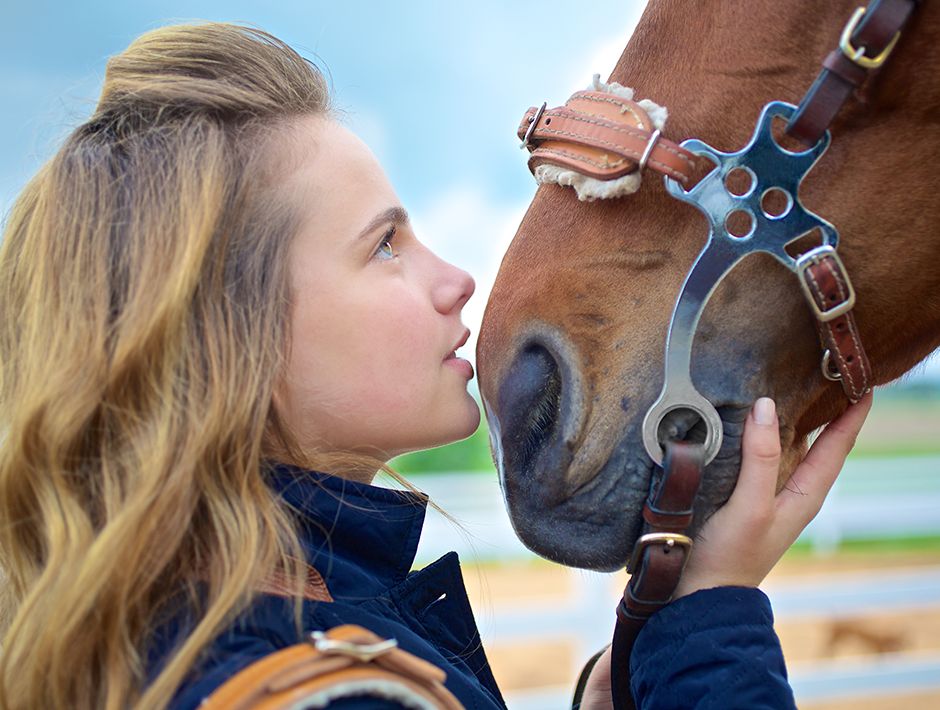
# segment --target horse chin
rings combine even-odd
[[[548,445],[527,460],[522,468],[509,466],[500,451],[497,456],[501,482],[511,521],[520,540],[535,553],[564,565],[601,571],[614,571],[625,566],[642,531],[642,509],[649,490],[654,468],[642,446],[639,430],[635,428],[621,438],[596,476],[573,490],[566,490],[565,475],[572,452]],[[740,466],[741,439],[747,407],[719,407],[725,436],[717,457],[705,468],[701,489],[696,500],[691,534],[695,534],[701,526],[731,495]]]

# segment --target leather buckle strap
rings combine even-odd
[[[854,403],[870,391],[872,378],[870,364],[863,346],[852,310],[855,304],[855,293],[843,263],[832,246],[825,245],[809,251],[797,260],[797,272],[801,287],[815,315],[824,349],[823,370],[827,379],[840,381],[847,397]],[[837,374],[831,374],[830,366],[835,366]]]
[[[700,444],[670,441],[666,443],[661,481],[653,484],[644,508],[648,531],[636,542],[628,568],[631,577],[616,610],[616,622],[612,647],[611,679],[615,710],[632,710],[634,705],[630,689],[629,659],[634,643],[647,619],[671,601],[691,551],[692,539],[686,534],[692,519],[693,503],[700,487],[704,461],[704,447]],[[684,521],[680,528],[678,521]]]
[[[640,567],[640,561],[649,546],[663,544],[664,553],[671,553],[675,547],[684,548],[688,552],[691,548],[693,543],[692,539],[684,534],[672,533],[650,533],[642,536],[636,543],[631,559],[626,568],[630,574],[636,574]]]
[[[866,81],[869,72],[880,67],[892,52],[906,23],[918,5],[918,0],[872,0],[867,9],[862,6],[855,11],[843,30],[838,49],[830,53],[824,61],[822,70],[801,101],[798,109],[791,118],[786,129],[787,133],[811,146],[817,144],[849,97]]]
[[[325,632],[313,632],[309,642],[292,645],[261,658],[232,676],[204,700],[200,708],[211,710],[290,710],[301,707],[325,707],[342,698],[356,698],[357,702],[391,701],[405,707],[433,708],[437,710],[463,710],[463,706],[444,685],[447,673],[427,661],[399,648],[394,639],[383,639],[367,629],[354,625],[342,625]]]
[[[868,57],[864,46],[855,48],[850,41],[860,21],[865,14],[867,8],[859,7],[847,23],[841,35],[839,47],[846,57],[863,68],[868,69],[875,69],[880,67],[892,52],[901,34],[899,29],[894,35],[885,48],[876,57]]]
[[[532,173],[541,164],[548,163],[560,166],[599,180],[612,180],[648,167],[685,184],[691,179],[695,165],[695,155],[662,136],[647,113],[638,103],[615,94],[601,91],[580,91],[574,93],[562,107],[546,109],[544,103],[539,107],[529,107],[516,131],[524,147],[531,151],[528,164]]]
[[[801,255],[796,262],[796,268],[800,284],[817,320],[824,323],[843,315],[854,307],[856,300],[855,292],[844,266],[835,248],[829,245],[823,245]],[[820,285],[819,269],[814,268],[824,264],[827,270],[833,271],[834,279],[831,287],[824,292]]]

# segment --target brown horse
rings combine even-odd
[[[601,569],[623,566],[640,531],[640,514],[653,467],[641,440],[642,419],[662,388],[665,333],[676,295],[708,232],[704,218],[694,208],[669,197],[659,176],[649,172],[639,193],[616,199],[580,203],[572,189],[548,184],[539,189],[506,254],[489,300],[478,344],[478,371],[494,452],[511,518],[521,539],[536,552],[566,564]],[[932,183],[933,166],[940,166],[940,6],[925,1],[904,32],[890,60],[843,109],[832,128],[832,145],[802,184],[802,204],[835,225],[841,235],[839,251],[858,292],[856,317],[877,385],[899,377],[940,346],[940,204]],[[775,99],[798,104],[858,1],[652,0],[610,78],[669,108],[665,135],[677,142],[693,136],[725,152],[739,149],[748,142],[763,104]],[[849,404],[840,386],[820,376],[820,347],[815,324],[793,274],[769,255],[751,255],[721,283],[703,314],[692,352],[692,377],[697,389],[719,410],[725,439],[716,459],[706,468],[696,514],[697,525],[729,497],[737,476],[744,419],[754,399],[765,394],[777,400],[784,453],[781,487],[804,452],[808,434],[840,413]],[[687,436],[696,421],[676,415],[668,422],[677,437]]]

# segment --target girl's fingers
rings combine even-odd
[[[757,400],[746,421],[742,445],[742,462],[740,474],[732,497],[729,502],[730,506],[757,513],[773,504],[781,454],[778,421],[773,400],[765,397]]]
[[[826,426],[814,443],[803,461],[794,472],[785,489],[820,505],[828,493],[842,468],[845,460],[852,447],[872,405],[872,394],[868,393],[856,404],[852,405],[839,417]]]

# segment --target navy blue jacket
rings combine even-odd
[[[631,657],[631,687],[640,709],[655,710],[776,710],[796,708],[778,638],[773,628],[773,617],[769,599],[759,589],[740,587],[721,587],[700,591],[672,602],[653,615],[638,635]]]
[[[423,496],[352,482],[341,478],[279,465],[271,473],[270,484],[300,515],[302,540],[309,561],[323,576],[334,602],[303,602],[303,630],[326,630],[346,622],[361,625],[384,637],[397,639],[400,647],[442,668],[447,674],[446,687],[469,709],[486,710],[506,707],[486,659],[465,590],[456,553],[449,553],[422,570],[411,571],[428,500]],[[727,588],[702,592],[677,601],[655,615],[639,637],[632,659],[634,692],[644,708],[776,708],[793,706],[767,599],[758,590]],[[250,608],[212,643],[171,704],[172,710],[191,710],[232,675],[264,656],[301,641],[294,628],[292,601],[271,595],[260,595]],[[173,642],[188,631],[187,624],[178,619],[158,633],[151,655],[151,678],[155,676]],[[330,706],[343,710],[389,707],[383,701],[347,699]]]

